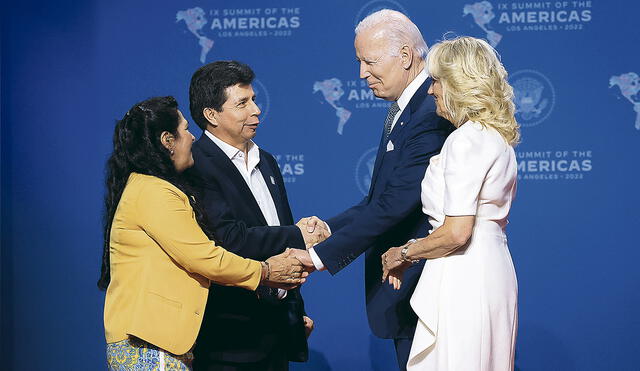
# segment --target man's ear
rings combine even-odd
[[[409,70],[411,66],[413,61],[413,49],[409,46],[410,45],[404,44],[400,50],[400,55],[402,66],[405,70]]]
[[[175,143],[175,136],[167,131],[163,131],[161,134],[160,139],[161,143],[167,150],[171,151],[174,149]]]
[[[214,127],[218,127],[217,118],[217,111],[216,111],[212,108],[207,107],[203,109],[203,115],[204,117],[209,123],[211,125]]]

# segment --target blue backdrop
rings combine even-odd
[[[516,363],[518,370],[640,370],[640,319],[639,219],[640,193],[632,191],[640,179],[637,162],[640,154],[640,64],[638,20],[640,4],[629,1],[396,1],[212,1],[22,1],[2,6],[1,181],[2,368],[15,370],[95,370],[104,368],[103,293],[96,289],[100,256],[104,163],[110,151],[114,122],[135,102],[156,95],[175,95],[188,118],[188,86],[191,74],[204,63],[222,59],[238,59],[252,66],[258,75],[255,87],[264,118],[256,142],[278,156],[296,218],[313,214],[327,218],[358,201],[366,192],[387,103],[374,98],[359,79],[353,48],[353,28],[359,19],[383,7],[405,11],[422,31],[429,45],[448,32],[487,38],[501,54],[513,85],[524,141],[517,147],[520,183],[508,231],[519,282],[520,321]],[[362,259],[335,276],[317,272],[303,288],[308,312],[316,322],[310,362],[294,366],[296,370],[392,370],[396,364],[391,342],[374,338],[368,329],[364,305]]]

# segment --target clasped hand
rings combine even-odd
[[[325,222],[315,216],[303,218],[296,223],[296,225],[300,230],[302,234],[306,248],[308,249],[314,245],[323,241],[328,238],[331,234],[327,228]]]
[[[410,265],[411,267],[411,262],[405,261],[402,257],[401,250],[410,243],[408,243],[402,246],[391,248],[381,256],[383,272],[382,278],[382,282],[388,279],[389,284],[393,286],[395,290],[399,290],[401,286],[403,274]]]
[[[262,284],[266,286],[288,290],[292,289],[304,283],[309,273],[305,266],[296,256],[293,249],[288,248],[283,253],[273,256],[266,260],[266,271],[263,272]]]

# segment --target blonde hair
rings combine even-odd
[[[435,44],[430,50],[427,59],[428,70],[431,77],[440,82],[442,89],[441,101],[450,119],[457,127],[470,120],[495,129],[510,145],[515,146],[520,140],[519,125],[514,116],[515,110],[513,89],[507,81],[507,72],[502,64],[496,51],[485,40],[469,37],[459,37]]]

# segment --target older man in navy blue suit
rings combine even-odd
[[[356,29],[355,48],[360,67],[360,78],[365,79],[375,95],[392,103],[385,120],[368,195],[358,204],[326,221],[332,233],[331,237],[309,250],[310,258],[318,270],[327,270],[334,275],[366,251],[365,271],[367,312],[370,326],[375,335],[382,338],[394,339],[400,369],[405,370],[417,319],[409,303],[423,264],[412,266],[405,274],[401,290],[395,291],[388,285],[382,283],[381,256],[389,247],[402,245],[412,238],[425,236],[429,228],[427,217],[421,211],[421,182],[431,157],[438,154],[453,125],[436,115],[434,99],[426,94],[431,81],[424,69],[427,47],[418,28],[402,13],[385,9],[372,14],[360,22]],[[308,226],[312,227],[318,222],[310,218]]]

